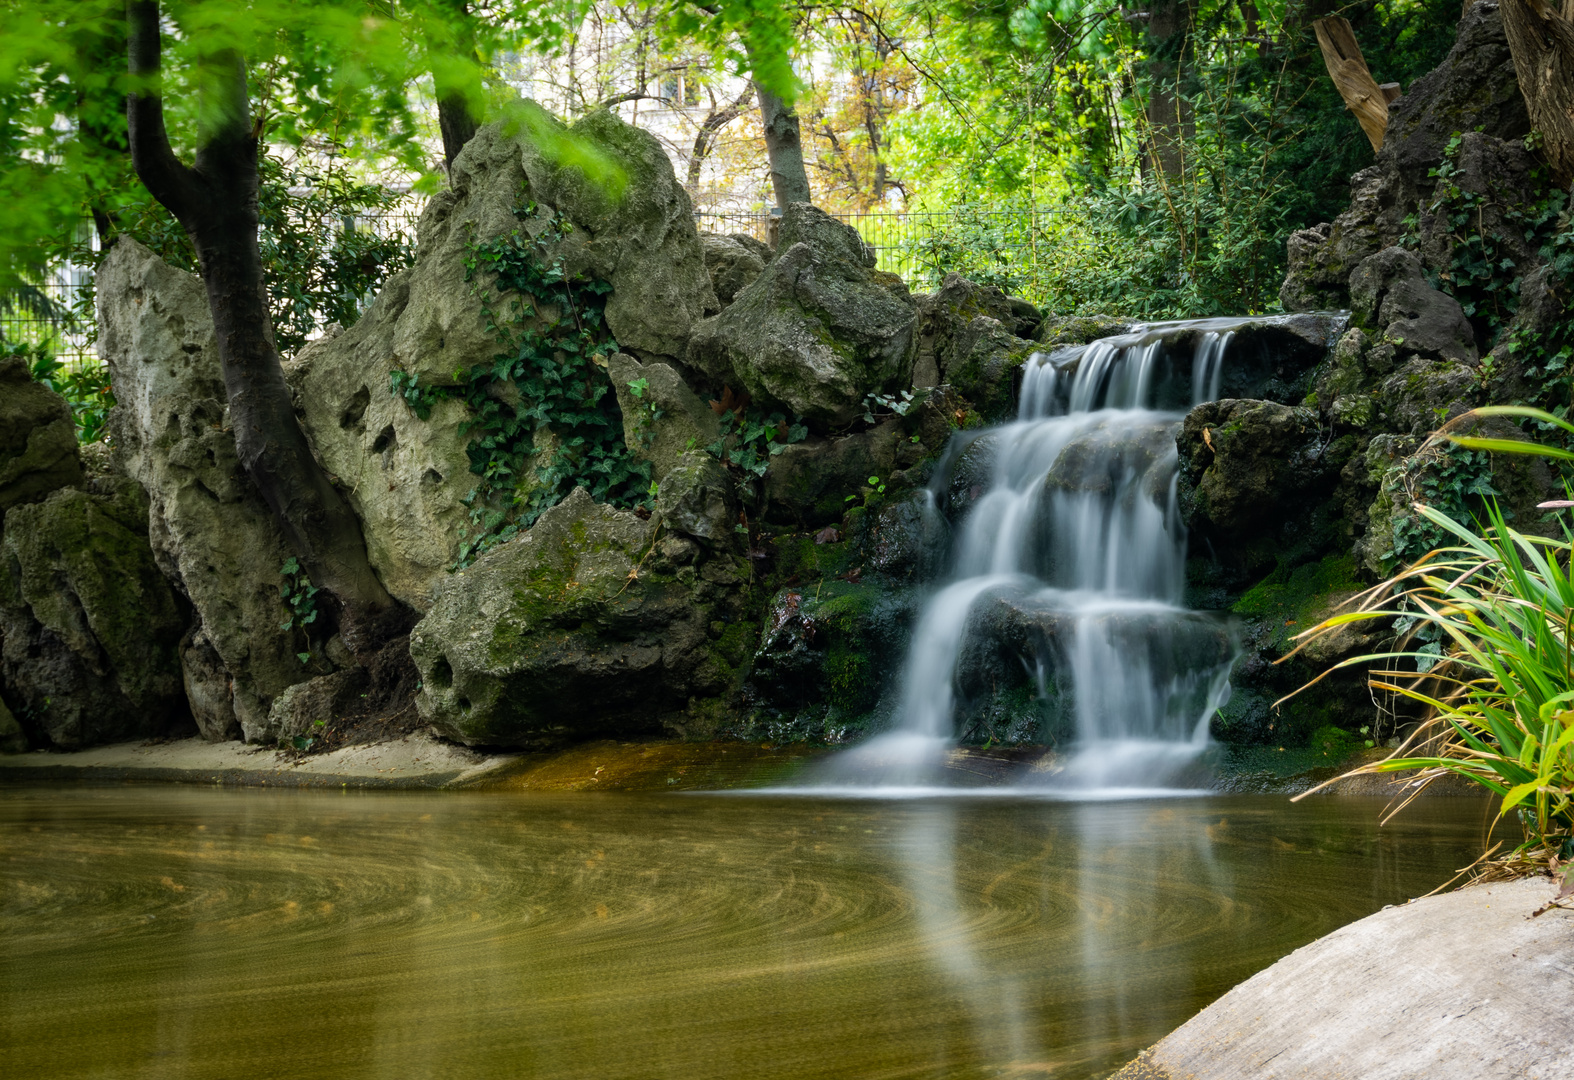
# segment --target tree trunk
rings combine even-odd
[[[1372,146],[1374,153],[1380,150],[1385,139],[1390,97],[1371,75],[1349,23],[1341,17],[1331,16],[1313,22],[1315,34],[1329,74],[1346,105],[1353,113]]]
[[[179,220],[194,245],[209,303],[240,461],[278,519],[286,539],[316,585],[327,590],[345,606],[341,630],[348,645],[360,655],[376,649],[393,632],[398,608],[370,567],[358,519],[317,462],[296,417],[276,349],[266,301],[258,243],[258,135],[251,123],[244,60],[231,50],[208,57],[216,91],[204,102],[207,119],[199,133],[195,165],[188,167],[174,156],[165,129],[160,88],[161,50],[157,0],[130,0],[128,7],[130,72],[134,90],[126,97],[129,139],[134,166],[149,191]]]
[[[471,107],[471,99],[479,89],[478,84],[462,75],[457,79],[440,67],[433,67],[434,87],[438,101],[439,126],[444,148],[445,168],[451,171],[455,159],[464,146],[474,135],[479,125],[478,119]],[[456,30],[453,41],[444,44],[470,60],[474,60],[476,52],[475,36],[471,21],[473,17],[465,0],[448,0],[443,4],[449,15],[449,22]]]
[[[795,111],[778,97],[756,83],[755,87],[762,115],[763,130],[776,207],[784,212],[791,202],[812,202],[801,144],[799,119]]]
[[[90,210],[100,242],[100,251],[108,251],[118,233],[118,218],[108,197],[129,179],[125,99],[108,82],[86,89],[78,82],[75,106],[78,133],[85,160],[84,165]],[[126,56],[126,29],[123,19],[106,18],[87,22],[80,26],[73,42],[73,49],[89,71],[113,72],[123,64]]]
[[[1566,186],[1574,181],[1574,0],[1566,0],[1561,13],[1542,0],[1501,0],[1500,8],[1520,89],[1525,99],[1532,125],[1543,136],[1543,151],[1559,183]]]
[[[1193,129],[1191,106],[1180,93],[1179,82],[1190,39],[1194,0],[1154,0],[1150,5],[1146,38],[1149,57],[1147,68],[1148,93],[1145,111],[1150,142],[1149,155],[1153,168],[1167,178],[1178,178],[1184,170],[1185,145]]]

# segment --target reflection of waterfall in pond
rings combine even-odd
[[[886,788],[932,784],[957,737],[959,666],[969,647],[1003,623],[1037,643],[1037,683],[1071,723],[1072,753],[1044,784],[1051,789],[1114,794],[1171,787],[1207,747],[1209,718],[1229,694],[1228,673],[1237,651],[1229,626],[1216,617],[1184,609],[1186,535],[1178,511],[1176,434],[1186,408],[1217,396],[1225,356],[1237,322],[1208,320],[1147,326],[1129,334],[1030,358],[1023,372],[1017,419],[978,435],[967,453],[990,456],[989,476],[952,536],[951,571],[919,616],[903,674],[895,729],[840,756],[826,768],[825,782]],[[942,468],[927,493],[930,507],[940,506],[952,477]],[[1053,673],[1054,693],[1049,695],[1044,673]]]

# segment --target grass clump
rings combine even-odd
[[[1418,770],[1423,783],[1451,773],[1489,789],[1500,799],[1499,818],[1517,818],[1524,842],[1485,867],[1498,874],[1553,870],[1574,857],[1574,593],[1574,531],[1566,514],[1574,500],[1542,504],[1560,511],[1557,536],[1545,537],[1516,532],[1494,504],[1470,527],[1437,509],[1417,502],[1414,510],[1456,543],[1429,551],[1405,569],[1357,598],[1357,609],[1338,614],[1300,635],[1304,643],[1355,621],[1391,619],[1398,634],[1391,651],[1350,658],[1332,669],[1378,663],[1369,675],[1372,688],[1422,705],[1425,716],[1390,757],[1360,766],[1346,775]],[[1454,436],[1446,429],[1438,435],[1470,450],[1535,454],[1574,462],[1574,452],[1536,443]],[[1515,416],[1557,426],[1574,435],[1574,425],[1539,410],[1521,407],[1493,407],[1469,412],[1450,425],[1485,416]]]

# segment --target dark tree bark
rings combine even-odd
[[[1146,34],[1149,59],[1147,66],[1148,96],[1145,110],[1150,141],[1149,155],[1152,166],[1166,177],[1175,178],[1183,172],[1185,144],[1193,130],[1191,107],[1179,90],[1179,78],[1189,48],[1195,0],[1153,0],[1149,8]]]
[[[444,148],[445,167],[451,171],[454,160],[479,127],[479,121],[470,108],[470,93],[475,87],[456,83],[443,73],[434,71],[434,87],[438,101],[439,126]],[[452,0],[447,5],[452,24],[459,29],[453,47],[471,59],[475,56],[476,49],[470,11],[465,0]]]
[[[741,115],[750,91],[746,90],[727,106],[717,106],[712,95],[712,107],[700,125],[694,139],[688,164],[686,186],[692,199],[697,197],[702,168],[713,147],[716,136],[720,129]]]
[[[776,207],[784,212],[791,202],[812,202],[802,149],[799,118],[792,107],[756,83],[755,88],[761,111],[763,131]]]
[[[1519,85],[1533,125],[1543,136],[1543,150],[1556,178],[1564,186],[1574,182],[1574,3],[1565,0],[1561,13],[1543,0],[1502,0],[1500,7]]]
[[[188,167],[174,155],[166,132],[161,95],[161,46],[157,0],[129,0],[128,9],[129,62],[133,88],[126,101],[130,150],[136,171],[153,196],[179,220],[193,244],[209,302],[240,461],[278,519],[287,541],[316,585],[329,591],[345,608],[340,630],[358,655],[375,649],[395,630],[399,610],[369,565],[359,520],[316,461],[295,414],[276,348],[266,301],[258,243],[259,134],[251,122],[244,62],[233,50],[207,58],[212,81],[194,163]]]
[[[108,251],[118,232],[118,221],[108,194],[119,189],[128,176],[129,165],[125,101],[107,81],[89,89],[78,83],[75,105],[77,130],[85,158],[89,205],[102,251]],[[87,23],[77,29],[73,49],[89,70],[104,72],[124,70],[127,48],[125,22],[116,18]]]

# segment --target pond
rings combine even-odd
[[[765,796],[290,792],[122,787],[0,791],[0,1075],[7,1077],[434,1077],[614,1080],[731,1078],[1104,1076],[1242,979],[1331,929],[1437,887],[1481,850],[1486,802],[1437,798],[1378,829],[1382,800],[1327,798],[1290,805],[1283,796],[1212,796],[1139,801],[1065,802],[1014,797],[843,801]]]

